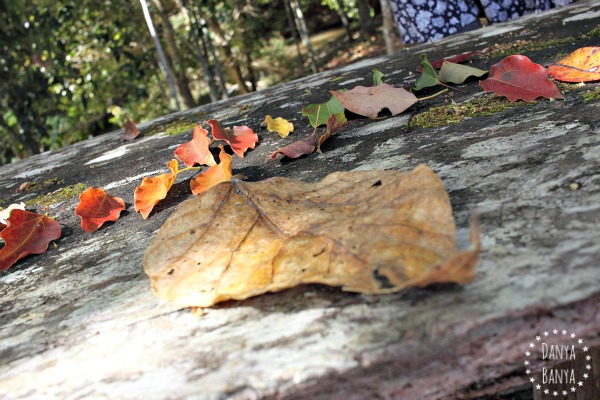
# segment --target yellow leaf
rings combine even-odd
[[[230,299],[240,300],[270,291],[277,291],[305,283],[318,283],[339,286],[348,291],[378,294],[395,292],[411,286],[424,286],[437,282],[466,283],[472,281],[479,250],[478,229],[472,229],[473,248],[463,251],[458,248],[449,198],[443,184],[429,167],[422,165],[411,171],[357,171],[333,173],[320,182],[308,183],[279,177],[257,182],[234,181],[219,185],[184,203],[167,220],[145,254],[143,263],[157,297],[181,306],[206,307]]]
[[[267,124],[267,128],[269,132],[277,132],[281,138],[286,138],[290,132],[293,132],[294,128],[293,124],[286,120],[280,117],[272,119],[270,115],[266,115],[265,121]]]

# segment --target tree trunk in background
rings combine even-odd
[[[207,52],[212,58],[214,69],[218,78],[218,82],[220,90],[222,95],[222,99],[226,99],[229,97],[227,91],[226,84],[226,80],[224,76],[222,66],[214,47],[212,37],[211,39],[210,33],[206,26],[208,21],[204,18],[204,14],[198,5],[198,8],[200,19],[202,34],[203,39],[206,46]]]
[[[286,11],[287,20],[291,30],[293,39],[296,47],[299,65],[301,72],[304,73],[304,60],[301,51],[301,42],[299,33],[296,27],[295,21],[291,7],[288,0],[283,0]]]
[[[219,41],[225,57],[226,59],[226,67],[233,77],[238,87],[239,93],[244,94],[249,92],[244,79],[238,59],[233,54],[229,41],[220,26],[219,22],[211,12],[208,18],[208,23],[210,31],[216,35]]]
[[[194,7],[188,8],[188,4],[187,0],[182,0],[182,9],[188,16],[190,23],[189,39],[193,43],[196,50],[196,55],[199,63],[204,75],[204,77],[209,89],[209,96],[212,102],[219,100],[221,96],[219,89],[215,82],[216,78],[213,70],[210,64],[208,55],[198,17],[197,12]]]
[[[309,33],[306,25],[302,11],[298,2],[298,0],[289,0],[289,4],[291,8],[296,24],[296,26],[300,34],[303,43],[307,50],[307,55],[310,63],[311,69],[313,73],[317,73],[318,71],[315,60],[314,52],[311,45]]]
[[[183,102],[187,108],[194,108],[197,104],[192,95],[189,85],[189,81],[185,71],[184,64],[176,43],[174,29],[171,23],[168,15],[165,11],[163,6],[160,0],[150,0],[157,10],[163,26],[163,32],[165,41],[167,45],[166,50],[169,56],[169,60],[171,61],[171,68],[175,73],[177,87],[177,91]]]
[[[386,52],[388,55],[393,54],[395,50],[394,41],[397,36],[396,34],[397,30],[392,13],[391,6],[389,0],[380,0],[383,23],[383,35],[385,43],[386,48]]]
[[[339,8],[338,13],[341,19],[343,25],[346,31],[349,41],[352,42],[353,40],[352,33],[347,15],[344,9],[344,7],[343,0],[337,0],[338,8]]]
[[[359,13],[360,27],[361,34],[365,39],[369,39],[371,35],[375,34],[375,28],[373,20],[370,15],[371,9],[368,0],[356,0],[356,4]]]
[[[154,26],[148,7],[146,0],[140,0],[145,20],[147,24],[151,37],[154,42],[159,58],[160,62],[159,63],[167,79],[171,92],[171,96],[174,101],[176,105],[176,109],[178,112],[181,108],[179,101],[177,97],[177,92],[175,86],[175,82],[172,75],[169,70],[167,61],[159,39],[156,33]]]

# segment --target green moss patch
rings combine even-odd
[[[28,206],[35,205],[45,206],[49,206],[56,203],[68,200],[74,197],[79,195],[86,190],[87,186],[82,183],[77,183],[77,184],[64,187],[57,190],[37,197],[29,200],[24,203]]]
[[[517,40],[511,43],[501,44],[491,46],[487,52],[482,55],[486,58],[504,58],[511,55],[516,55],[527,54],[533,51],[541,50],[552,47],[562,46],[573,42],[577,39],[573,37],[568,37],[564,38],[560,38],[536,41],[522,40]]]
[[[153,126],[146,132],[143,134],[146,136],[152,136],[156,134],[164,132],[166,135],[173,136],[181,134],[194,128],[198,123],[196,116],[187,116],[164,123]]]
[[[590,102],[599,98],[600,98],[600,86],[599,86],[594,89],[583,92],[582,93],[583,99],[584,97],[584,102]]]
[[[447,105],[438,107],[434,107],[422,113],[415,115],[411,120],[411,128],[421,127],[426,128],[445,126],[451,124],[456,124],[464,120],[478,116],[489,116],[501,111],[519,106],[535,104],[537,102],[528,103],[521,101],[511,102],[507,99],[503,97],[499,97],[495,95],[491,95],[483,98],[478,98],[458,104],[454,103]]]

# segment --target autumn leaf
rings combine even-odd
[[[0,231],[4,229],[8,225],[7,221],[11,214],[12,210],[16,209],[25,210],[25,203],[22,202],[18,204],[16,203],[10,205],[5,209],[0,210]]]
[[[425,53],[421,55],[422,59],[421,66],[422,70],[421,75],[416,79],[414,88],[417,90],[420,90],[427,87],[435,86],[440,84],[440,81],[434,69],[428,59]]]
[[[316,128],[327,123],[328,119],[334,114],[339,113],[344,113],[344,107],[338,100],[334,95],[326,103],[318,104],[312,104],[307,106],[302,109],[302,115],[308,117],[310,122],[310,125]]]
[[[293,132],[294,128],[293,124],[282,117],[278,117],[274,119],[268,114],[265,118],[265,123],[267,124],[267,128],[269,132],[277,132],[281,138],[286,138],[290,132]]]
[[[216,140],[220,140],[224,141],[230,145],[232,149],[240,158],[244,158],[244,154],[249,148],[253,149],[258,141],[258,137],[248,126],[234,126],[233,130],[229,128],[223,129],[217,120],[208,120],[207,123],[211,126],[213,138]]]
[[[335,172],[316,184],[278,177],[256,182],[234,181],[222,184],[184,203],[170,216],[146,251],[143,263],[155,293],[159,298],[183,307],[207,307],[229,299],[241,300],[267,292],[277,291],[307,283],[318,283],[341,287],[347,291],[375,294],[396,292],[412,286],[422,287],[437,282],[468,283],[473,279],[479,248],[477,228],[472,229],[472,249],[459,251],[449,198],[443,184],[429,167],[422,165],[411,171],[361,171]]]
[[[190,187],[193,194],[197,195],[220,183],[230,181],[232,176],[232,157],[224,151],[223,145],[220,145],[219,164],[211,167],[205,172],[200,174],[195,178],[190,181]]]
[[[485,91],[492,91],[497,95],[506,97],[511,101],[523,100],[527,102],[531,102],[540,97],[559,99],[563,97],[556,85],[548,79],[546,70],[543,66],[533,63],[528,57],[521,55],[513,55],[507,57],[492,67],[488,79],[479,82]]]
[[[93,232],[100,228],[104,222],[111,221],[116,221],[119,217],[122,210],[125,210],[125,203],[121,198],[108,195],[103,189],[96,187],[92,187],[84,191],[80,196],[80,202],[75,210],[75,215],[81,217],[81,226],[83,230],[89,233]]]
[[[49,243],[60,238],[61,234],[60,224],[55,220],[43,215],[19,209],[13,209],[7,221],[7,227],[0,234],[6,245],[0,251],[0,269],[6,270],[16,263],[20,259],[31,254],[41,254],[45,252]]]
[[[487,71],[472,67],[458,64],[450,62],[444,61],[439,74],[439,80],[444,83],[449,83],[462,84],[468,78],[472,76],[479,77],[486,75]]]
[[[392,115],[396,115],[404,111],[418,101],[415,95],[402,88],[397,88],[385,83],[381,83],[383,84],[371,87],[358,86],[348,91],[330,91],[340,102],[345,108],[357,114],[372,118],[376,118],[381,111],[386,108],[390,111]]]
[[[176,176],[179,171],[177,159],[174,159],[167,163],[167,167],[170,169],[171,173],[164,174],[154,177],[150,177],[144,178],[140,186],[135,188],[134,199],[134,205],[136,212],[139,212],[145,220],[149,215],[153,208],[160,200],[164,199],[174,182]]]
[[[195,164],[211,166],[216,165],[216,163],[212,154],[209,149],[211,140],[208,136],[208,131],[199,126],[196,126],[193,131],[193,137],[191,141],[179,145],[175,150],[175,156],[189,167],[195,166]]]
[[[124,132],[121,138],[122,141],[129,141],[134,139],[138,136],[140,132],[137,128],[134,122],[133,122],[128,116],[125,123],[124,124]]]
[[[584,47],[576,50],[566,57],[549,67],[548,72],[554,79],[567,82],[588,82],[600,80],[600,47]]]
[[[379,85],[383,83],[382,79],[384,76],[384,75],[381,71],[376,68],[374,68],[373,71],[373,86],[375,86]]]
[[[453,63],[460,63],[468,60],[474,55],[478,52],[469,51],[471,52],[466,52],[458,55],[442,59],[437,59],[428,63],[435,69],[440,69],[445,61]],[[416,68],[416,72],[422,72],[423,70],[422,66],[420,65]]]
[[[284,147],[273,152],[266,157],[265,161],[276,158],[280,154],[289,158],[297,158],[303,155],[313,154],[315,151],[320,152],[320,147],[324,141],[338,132],[346,126],[347,120],[344,113],[337,113],[332,115],[331,115],[326,124],[326,132],[320,136],[316,128],[311,135],[303,139],[294,142]]]

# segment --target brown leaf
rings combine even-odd
[[[418,101],[415,95],[402,88],[396,88],[383,82],[382,84],[371,87],[358,86],[348,91],[330,91],[340,102],[345,108],[357,114],[372,118],[376,118],[381,111],[386,108],[390,111],[392,115],[396,115],[402,112]]]
[[[345,127],[347,123],[344,113],[337,113],[332,115],[328,118],[327,123],[326,132],[322,135],[319,134],[316,128],[310,136],[304,138],[294,142],[269,154],[265,159],[265,162],[276,158],[278,154],[280,154],[289,158],[297,158],[303,155],[311,154],[316,151],[320,153],[320,147],[327,139],[335,134]]]
[[[333,173],[318,183],[308,183],[279,177],[257,182],[233,181],[219,185],[195,198],[184,202],[165,223],[144,256],[144,268],[158,297],[181,306],[205,307],[230,299],[240,300],[270,291],[278,291],[305,283],[319,283],[342,287],[346,291],[377,294],[395,292],[411,286],[424,286],[434,282],[451,282],[466,283],[472,280],[479,249],[477,230],[474,230],[474,249],[460,251],[456,243],[454,222],[448,196],[441,181],[429,167],[422,165],[411,171],[358,171]]]
[[[129,141],[134,139],[138,136],[140,132],[133,121],[127,117],[125,122],[124,125],[124,132],[121,138],[122,141]]]

